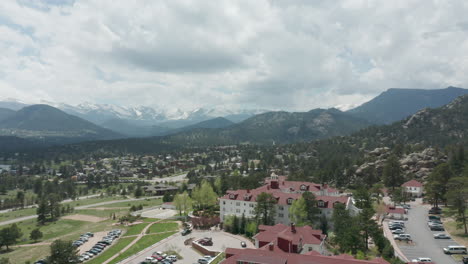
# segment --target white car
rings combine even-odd
[[[173,262],[177,261],[177,256],[175,255],[171,255],[166,258]]]
[[[450,236],[444,233],[437,233],[433,235],[435,239],[450,239]]]
[[[421,258],[413,259],[412,262],[420,263],[423,262],[423,263],[426,262],[431,262],[433,261],[429,258],[425,257],[419,257]]]

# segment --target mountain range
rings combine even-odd
[[[122,135],[107,129],[103,128],[83,119],[66,113],[56,108],[46,105],[34,105],[27,106],[17,111],[9,110],[0,112],[7,113],[5,117],[0,119],[0,135],[7,136],[17,136],[22,138],[43,139],[53,141],[60,143],[66,143],[80,141],[110,139],[121,138]]]
[[[447,104],[461,94],[468,94],[468,90],[454,87],[449,87],[445,89],[433,90],[409,89],[390,89],[368,102],[354,109],[344,112],[334,108],[326,109],[316,109],[306,112],[288,112],[280,111],[255,114],[248,111],[224,111],[225,117],[208,118],[221,111],[199,109],[179,115],[168,115],[168,111],[157,111],[151,108],[129,108],[106,105],[82,105],[74,108],[62,105],[61,108],[67,108],[68,113],[49,105],[34,105],[25,107],[23,102],[0,102],[0,106],[10,107],[10,109],[0,107],[0,135],[35,139],[47,144],[58,144],[94,140],[105,140],[129,137],[141,137],[158,136],[147,140],[178,145],[201,145],[246,143],[263,144],[279,144],[308,141],[336,136],[348,135],[359,130],[370,131],[376,129],[375,124],[383,124],[404,119],[423,109]],[[228,119],[226,114],[242,116],[236,123]],[[103,120],[99,125],[83,118],[81,116]],[[392,130],[391,126],[385,130]],[[252,115],[243,121],[248,115]],[[74,111],[75,115],[69,114]],[[24,106],[19,110],[15,109]]]
[[[403,119],[411,115],[424,108],[436,108],[447,104],[456,98],[462,95],[468,94],[468,89],[453,87],[449,87],[444,89],[434,89],[430,90],[420,89],[389,89],[368,102],[365,103],[353,109],[346,111],[354,116],[365,119],[374,124],[389,124]]]

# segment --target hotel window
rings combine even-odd
[[[240,202],[236,202],[236,206],[240,206]]]
[[[284,218],[284,214],[280,213],[277,215],[282,218],[283,216]]]
[[[293,203],[293,199],[292,198],[288,198],[287,201],[288,204],[292,204]]]
[[[236,213],[240,213],[240,209],[236,209]]]
[[[321,207],[325,206],[324,205],[324,201],[320,200],[318,202],[318,206]]]
[[[249,207],[253,207],[252,208],[256,206],[252,203],[251,204],[250,202]]]
[[[279,206],[279,210],[284,210],[284,207],[283,206]]]

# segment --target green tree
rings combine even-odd
[[[293,201],[292,205],[289,208],[289,213],[292,220],[297,226],[309,225],[311,224],[308,219],[308,214],[307,216],[308,209],[304,198],[300,197],[299,199]]]
[[[357,218],[361,231],[360,233],[364,241],[364,244],[366,251],[368,250],[369,240],[376,232],[379,232],[379,228],[377,222],[373,219],[371,218],[373,217],[375,212],[374,211],[371,207],[365,207],[367,208],[363,208]]]
[[[394,155],[393,155],[389,157],[385,163],[383,170],[383,181],[385,185],[386,186],[392,188],[392,190],[402,184],[404,180],[403,176],[401,172],[400,164],[398,158]]]
[[[11,263],[8,258],[0,258],[0,264],[10,264]]]
[[[272,194],[263,192],[257,196],[257,203],[255,207],[255,217],[257,221],[257,223],[265,225],[275,225],[276,203],[277,203],[276,199]]]
[[[255,221],[249,221],[247,225],[246,226],[246,235],[249,237],[253,237],[257,232],[258,225],[257,224]]]
[[[363,208],[371,208],[372,206],[372,201],[371,194],[367,188],[361,187],[360,188],[359,188],[353,193],[353,197],[357,207],[362,209]]]
[[[179,212],[179,215],[186,214],[187,214],[192,210],[192,206],[193,202],[187,192],[185,192],[181,194],[177,194],[174,198],[174,200],[173,202],[176,208]]]
[[[30,234],[30,239],[34,241],[35,242],[36,242],[43,237],[43,233],[41,232],[39,228],[35,228],[37,229],[33,229]]]
[[[442,163],[437,166],[429,176],[426,186],[426,191],[428,198],[432,201],[435,206],[439,206],[438,205],[440,201],[446,201],[446,197],[448,189],[448,184],[449,180],[453,177],[453,173],[450,167],[447,163]]]
[[[312,193],[307,191],[302,194],[302,198],[304,199],[306,205],[307,219],[310,224],[316,223],[319,218],[320,210],[317,206],[317,201],[315,195]]]
[[[192,192],[192,197],[196,204],[198,208],[203,209],[205,209],[211,206],[213,206],[217,204],[217,196],[209,182],[205,180],[203,180],[200,185],[195,187]]]
[[[243,213],[240,220],[239,227],[239,233],[241,234],[245,234],[246,232],[247,219],[246,218],[244,213]]]
[[[467,224],[467,219],[466,214],[468,198],[468,175],[462,177],[458,177],[452,178],[449,182],[449,191],[447,195],[448,197],[448,201],[451,207],[457,211],[457,216],[456,220],[459,225],[464,227],[464,233],[468,235]]]
[[[60,264],[79,263],[78,256],[78,250],[72,245],[71,241],[68,241],[56,240],[51,244],[50,249],[50,255],[48,259],[47,263],[56,264]]]
[[[24,206],[25,195],[23,191],[18,191],[16,195],[16,199],[21,208],[25,207]]]
[[[22,231],[18,228],[16,224],[14,224],[9,227],[4,228],[0,230],[0,246],[6,246],[7,251],[9,250],[9,246],[14,245],[16,244],[18,239],[22,236]]]
[[[143,192],[139,184],[135,190],[134,195],[137,199],[138,198],[141,197],[143,194]]]

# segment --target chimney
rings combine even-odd
[[[247,189],[246,192],[249,193],[250,193],[250,189]]]
[[[291,230],[292,233],[296,233],[296,231],[295,224],[293,223],[290,224]]]
[[[272,243],[270,243],[268,248],[269,248],[270,251],[273,251],[274,249],[274,244]]]

